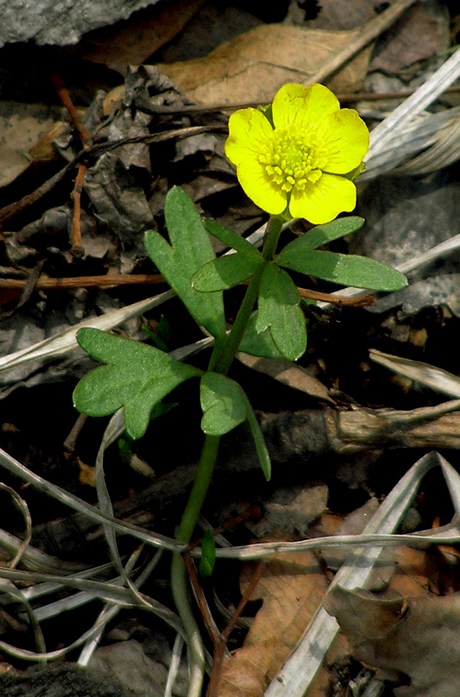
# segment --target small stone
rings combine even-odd
[[[26,42],[32,40],[39,45],[58,45],[62,46],[76,44],[84,33],[128,18],[133,12],[156,4],[159,0],[80,0],[76,2],[72,0],[18,0],[0,0],[0,15],[2,19],[0,26],[0,47],[9,43]]]

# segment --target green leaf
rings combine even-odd
[[[264,438],[255,414],[245,392],[235,381],[219,373],[208,372],[201,378],[201,403],[203,411],[203,416],[201,424],[202,430],[208,435],[220,436],[227,433],[247,419],[254,442],[260,464],[267,481],[271,474],[270,458]]]
[[[165,211],[165,218],[171,244],[156,232],[148,231],[145,238],[147,252],[157,267],[177,294],[197,323],[204,326],[215,338],[222,338],[225,334],[225,317],[222,293],[200,293],[191,287],[191,279],[195,272],[207,262],[216,258],[207,232],[194,204],[184,191],[177,187],[173,187],[166,196]]]
[[[271,477],[271,463],[269,453],[267,447],[260,425],[248,399],[247,402],[247,419],[255,445],[256,451],[260,465],[266,480],[269,481]]]
[[[251,316],[245,333],[239,347],[239,351],[255,356],[267,358],[285,358],[279,350],[274,342],[269,329],[262,332],[257,332],[256,328],[257,316],[257,312],[254,312]]]
[[[337,219],[327,224],[317,226],[300,237],[294,240],[287,245],[276,258],[276,263],[289,267],[289,263],[291,260],[295,262],[298,257],[303,256],[308,252],[324,244],[354,232],[361,228],[365,222],[364,218],[356,216],[350,216]]]
[[[225,376],[217,373],[209,372],[203,375],[200,385],[200,396],[203,413],[201,427],[204,433],[211,435],[220,436],[230,431],[246,419],[246,397],[242,389],[236,382]]]
[[[242,255],[250,257],[256,260],[261,257],[260,252],[244,238],[232,230],[212,219],[205,219],[203,221],[204,225],[208,232],[229,247],[233,248],[242,254]]]
[[[273,264],[267,264],[262,277],[259,293],[258,308],[255,327],[258,332],[263,332],[268,328],[274,343],[284,358],[295,361],[305,352],[307,339],[305,320],[303,313],[300,307],[300,297],[292,280],[288,274]]]
[[[212,575],[215,564],[216,554],[216,550],[215,541],[211,531],[212,530],[206,529],[201,540],[201,555],[199,565],[199,573],[201,577],[208,577]]]
[[[206,264],[195,273],[192,278],[192,287],[201,292],[211,292],[228,289],[237,285],[251,278],[258,268],[264,261],[260,254],[256,259],[237,253],[223,256]]]
[[[281,265],[298,272],[343,285],[385,291],[395,291],[407,286],[407,279],[402,273],[388,266],[369,258],[360,256],[340,254],[327,251],[310,251],[305,255],[280,259],[281,254],[277,260]]]
[[[177,361],[158,349],[95,329],[85,328],[76,333],[79,345],[95,359],[106,364],[92,370],[83,377],[77,385],[73,394],[74,405],[79,411],[91,416],[108,416],[123,407],[126,431],[131,438],[138,439],[145,433],[153,407],[179,384],[192,377],[201,375],[202,371]]]

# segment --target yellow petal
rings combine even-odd
[[[315,84],[308,87],[294,83],[286,83],[275,95],[272,106],[273,121],[276,128],[310,129],[314,130],[325,117],[339,110],[340,106],[336,97],[326,86]]]
[[[273,130],[267,118],[259,111],[253,108],[249,108],[236,111],[230,116],[229,123],[229,136],[225,143],[225,153],[227,157],[233,164],[237,165],[246,158],[253,158],[262,152],[266,152],[266,144],[270,141],[273,136]]]
[[[355,110],[349,109],[342,109],[326,117],[319,126],[317,132],[319,146],[318,150],[323,163],[322,170],[337,174],[346,174],[360,165],[369,147],[369,132],[366,125]]]
[[[356,188],[352,181],[342,177],[324,173],[320,180],[314,184],[307,184],[303,191],[293,190],[289,205],[290,214],[295,218],[303,218],[316,225],[326,223],[335,219],[339,213],[352,211],[356,204]]]
[[[240,183],[247,196],[258,206],[263,210],[272,215],[279,215],[284,212],[287,206],[287,194],[274,184],[271,179],[267,175],[264,168],[256,160],[244,159],[237,168],[237,175]]]

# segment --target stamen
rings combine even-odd
[[[276,129],[273,134],[273,139],[267,146],[266,151],[259,156],[259,163],[263,165],[266,173],[272,182],[283,191],[290,193],[293,189],[303,190],[308,183],[316,183],[322,176],[323,158],[319,155],[316,143],[304,133],[293,134],[286,129]]]

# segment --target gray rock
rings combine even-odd
[[[0,47],[6,44],[33,40],[40,45],[68,45],[77,43],[82,34],[103,26],[106,26],[127,18],[134,12],[155,4],[159,0],[0,0]]]
[[[410,259],[453,237],[458,232],[459,194],[460,189],[456,172],[452,167],[423,177],[400,177],[382,176],[368,185],[359,198],[359,214],[366,218],[365,228],[350,237],[349,252],[356,254],[361,254],[393,266]],[[380,298],[377,303],[368,309],[372,312],[383,312],[400,304],[407,313],[416,312],[426,306],[447,304],[455,315],[460,313],[459,289],[459,265],[458,252],[439,259],[436,263],[411,274],[409,287]]]
[[[125,693],[117,682],[110,676],[100,677],[91,670],[82,668],[74,664],[60,663],[46,665],[36,665],[27,669],[22,673],[13,670],[0,674],[0,688],[2,697],[53,697],[110,697],[127,697]]]

